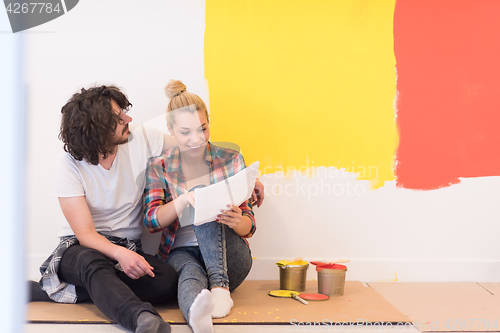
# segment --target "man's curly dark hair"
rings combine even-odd
[[[80,161],[84,159],[89,163],[96,165],[99,163],[99,157],[101,154],[105,158],[113,152],[114,145],[112,139],[118,124],[121,120],[120,115],[115,113],[112,108],[111,99],[115,101],[122,110],[128,110],[132,105],[124,94],[115,86],[103,86],[97,87],[92,87],[88,89],[82,88],[79,93],[75,93],[61,109],[62,117],[59,138],[64,144],[64,150],[72,155],[75,159]]]

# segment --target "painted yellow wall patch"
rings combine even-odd
[[[395,58],[393,48],[393,18],[395,1],[284,1],[255,0],[240,2],[236,1],[206,0],[205,73],[208,82],[212,141],[229,141],[239,144],[242,148],[247,164],[260,160],[263,173],[308,167],[333,166],[358,171],[358,179],[370,180],[374,188],[383,186],[385,180],[394,180],[393,164],[398,137],[393,106],[396,89]]]

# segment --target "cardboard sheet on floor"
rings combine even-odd
[[[325,301],[315,302],[311,301],[308,305],[304,305],[294,299],[288,298],[279,298],[268,296],[268,292],[279,288],[279,281],[245,281],[232,295],[234,306],[228,317],[214,320],[215,324],[245,324],[249,323],[268,324],[288,324],[292,321],[298,323],[330,321],[334,323],[355,322],[408,322],[409,320],[372,288],[364,286],[361,282],[353,281],[346,281],[344,296],[331,298]],[[111,321],[92,304],[61,304],[45,302],[28,303],[27,320],[31,322],[98,323],[110,323]],[[172,323],[186,323],[175,302],[174,304],[155,307],[164,319]],[[317,292],[317,281],[306,281],[306,292]]]
[[[413,322],[417,330],[424,331],[500,331],[500,288],[500,284],[485,284],[473,282],[450,282],[430,283],[379,282],[368,284],[373,288]],[[493,295],[487,288],[497,291],[499,295]]]

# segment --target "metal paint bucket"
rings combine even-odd
[[[307,271],[309,264],[303,265],[285,265],[279,266],[280,274],[280,290],[292,290],[300,292],[305,291],[305,285],[306,281]]]
[[[343,265],[333,264],[326,266],[321,267],[319,266],[317,267],[318,277],[318,291],[319,293],[335,297],[336,296],[341,296],[344,294],[345,280],[345,276],[347,269],[347,267]]]

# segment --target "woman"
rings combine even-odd
[[[215,146],[209,142],[210,135],[208,113],[204,102],[196,95],[186,91],[186,86],[179,81],[171,80],[165,89],[170,100],[167,110],[167,125],[171,134],[176,138],[178,145],[149,163],[147,173],[147,182],[144,196],[145,204],[145,225],[152,232],[163,231],[158,255],[176,269],[179,275],[178,290],[179,306],[186,320],[195,333],[213,332],[212,319],[228,316],[233,304],[229,293],[241,284],[250,271],[252,259],[248,244],[244,239],[252,236],[255,231],[255,221],[250,199],[238,206],[233,205],[222,211],[215,221],[196,226],[185,222],[193,219],[194,211],[194,188],[219,182],[245,168],[243,157],[236,151]]]

